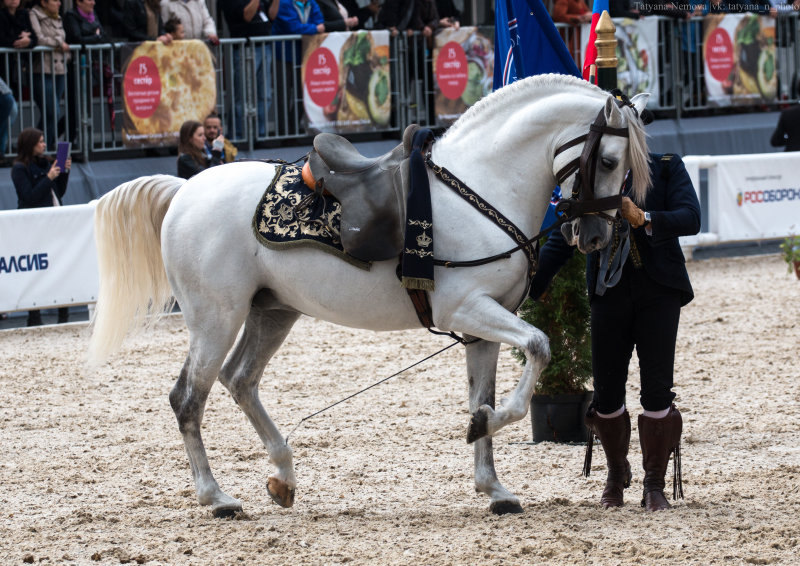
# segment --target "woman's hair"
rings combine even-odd
[[[161,6],[161,0],[144,0],[146,5],[156,14],[160,14]]]
[[[18,154],[16,158],[16,162],[22,163],[27,166],[34,160],[34,150],[43,136],[43,132],[36,128],[24,128],[19,135],[17,145]]]
[[[189,154],[195,162],[205,167],[207,164],[203,152],[196,148],[192,142],[192,138],[197,129],[203,125],[197,120],[187,120],[182,125],[179,132],[179,141],[178,150],[180,154]]]

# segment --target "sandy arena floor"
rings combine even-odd
[[[127,340],[122,351],[95,375],[85,376],[81,366],[88,339],[86,324],[0,332],[0,419],[2,426],[0,473],[0,563],[146,564],[543,564],[797,564],[800,553],[800,284],[776,255],[689,263],[697,298],[683,312],[676,363],[677,403],[684,416],[683,474],[686,498],[668,512],[647,515],[639,506],[642,471],[636,426],[638,369],[632,366],[628,397],[634,420],[631,456],[635,476],[624,509],[604,511],[597,506],[605,475],[603,452],[596,448],[592,477],[582,478],[583,446],[532,443],[529,418],[500,432],[494,444],[499,479],[522,499],[525,514],[496,517],[488,512],[488,498],[473,492],[472,449],[464,442],[468,417],[463,348],[458,347],[310,421],[292,435],[298,481],[296,506],[286,511],[271,502],[264,485],[271,468],[264,449],[248,422],[219,383],[212,392],[204,423],[205,441],[216,477],[225,491],[243,500],[245,512],[234,520],[218,520],[197,504],[186,455],[167,396],[186,355],[187,332],[180,316],[166,318],[152,333]],[[441,348],[449,341],[421,331],[380,334],[341,328],[304,317],[266,371],[260,392],[266,406],[285,434],[305,416]],[[520,369],[505,348],[498,375],[498,397],[515,385]]]

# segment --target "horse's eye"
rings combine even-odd
[[[602,158],[601,159],[601,163],[604,168],[608,170],[613,170],[617,165],[617,161],[609,158],[604,157]]]

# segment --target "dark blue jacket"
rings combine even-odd
[[[34,159],[28,166],[21,163],[15,163],[12,168],[11,175],[18,198],[18,209],[49,207],[53,206],[51,190],[54,192],[60,204],[63,196],[66,192],[69,174],[68,172],[63,172],[53,181],[47,175],[51,165],[45,158]]]
[[[648,236],[644,227],[633,229],[632,234],[641,257],[644,269],[653,280],[661,284],[681,291],[683,306],[691,301],[694,295],[685,266],[685,260],[677,237],[697,234],[700,229],[701,211],[695,190],[681,158],[671,154],[650,154],[650,169],[653,185],[646,198],[644,210],[650,213],[652,235]],[[531,284],[530,296],[536,300],[546,290],[554,276],[572,255],[575,249],[567,244],[559,230],[552,232],[549,239],[540,251],[539,266]],[[593,252],[587,256],[586,280],[590,300],[594,295],[600,252]]]

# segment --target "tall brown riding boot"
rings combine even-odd
[[[627,459],[631,433],[631,425],[629,413],[625,409],[620,416],[612,418],[602,418],[598,416],[595,408],[591,406],[585,417],[585,423],[589,431],[586,456],[584,464],[584,475],[588,477],[591,467],[593,436],[599,438],[606,456],[608,470],[606,484],[601,497],[601,505],[605,508],[623,506],[623,490],[630,486],[632,475],[630,465]]]
[[[671,506],[664,495],[665,481],[665,476],[671,453],[675,453],[673,472],[673,500],[683,496],[682,487],[680,453],[680,441],[682,430],[682,416],[673,403],[668,413],[664,418],[658,419],[639,415],[638,420],[639,433],[643,457],[643,467],[645,472],[642,505],[649,511],[655,511],[667,509]]]

